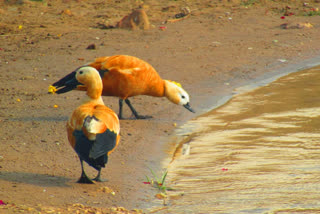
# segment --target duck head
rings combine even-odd
[[[78,89],[80,87],[85,88],[87,92],[88,96],[92,97],[93,98],[99,97],[101,96],[102,88],[102,80],[101,80],[99,72],[94,68],[89,66],[84,66],[86,67],[81,67],[74,71],[69,74],[53,84],[53,86],[57,88],[56,94],[60,94],[65,93],[74,89]]]
[[[82,84],[78,82],[74,81],[76,80],[75,77],[78,70],[84,67],[88,67],[86,66],[83,66],[79,67],[75,70],[67,75],[51,85],[56,89],[54,93],[60,94],[68,92],[75,89],[85,91],[86,89],[86,87]]]
[[[189,103],[189,96],[187,92],[182,88],[180,84],[172,81],[166,80],[165,81],[165,96],[172,102],[176,104],[181,105],[187,109],[191,112],[195,113],[195,112],[191,107]]]

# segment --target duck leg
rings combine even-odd
[[[97,176],[92,180],[94,180],[98,182],[105,182],[109,180],[105,179],[101,179],[101,168],[99,168]]]
[[[131,102],[127,99],[125,99],[126,104],[127,104],[134,115],[136,119],[148,119],[153,117],[151,116],[147,116],[149,115],[143,116],[138,114],[137,112],[131,104]]]
[[[86,174],[84,170],[83,161],[80,157],[81,168],[82,170],[81,176],[77,182],[80,183],[92,184],[94,183]]]
[[[124,119],[122,116],[123,103],[123,99],[119,99],[119,111],[118,118],[120,119]]]

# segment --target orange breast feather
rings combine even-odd
[[[71,145],[74,149],[76,144],[74,134],[72,133],[76,130],[83,130],[86,136],[91,140],[95,139],[95,135],[101,133],[105,132],[107,129],[117,134],[116,145],[113,150],[108,152],[109,155],[115,148],[118,144],[120,137],[119,133],[120,129],[119,121],[117,115],[110,109],[103,105],[98,105],[90,103],[82,105],[75,110],[67,124],[67,128],[68,138]],[[93,116],[99,120],[100,124],[97,129],[96,134],[90,133],[83,127],[84,121],[87,116]]]
[[[125,99],[132,96],[138,95],[163,96],[164,92],[164,85],[163,81],[155,70],[151,65],[144,61],[135,57],[131,56],[121,55],[109,57],[101,57],[96,59],[95,62],[88,64],[93,67],[99,70],[107,70],[102,78],[103,84],[103,90],[102,95],[107,96],[116,96]]]

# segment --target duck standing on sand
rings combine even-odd
[[[83,85],[86,89],[87,97],[83,104],[74,110],[67,124],[68,139],[71,145],[79,156],[81,165],[82,173],[78,183],[94,183],[86,174],[84,170],[83,160],[98,171],[97,177],[92,180],[98,181],[102,181],[100,177],[101,169],[108,161],[108,157],[114,150],[118,144],[120,139],[119,133],[120,129],[119,121],[116,113],[104,105],[104,103],[101,97],[102,89],[102,81],[98,71],[92,67],[82,67],[76,70],[72,78],[68,78],[65,84],[74,86]]]
[[[128,98],[133,96],[142,95],[147,95],[157,97],[166,97],[173,103],[183,106],[191,112],[195,111],[189,106],[189,94],[182,88],[180,84],[173,81],[163,80],[152,66],[148,63],[136,57],[124,55],[116,55],[114,56],[108,56],[96,58],[94,62],[89,63],[84,66],[89,66],[98,70],[102,79],[103,85],[102,96],[114,96],[119,97],[119,119],[123,119],[122,110],[124,100],[131,110],[136,119],[144,119],[151,118],[151,116],[145,116],[139,115],[130,102]],[[88,88],[83,85],[74,85],[68,84],[68,81],[73,78],[76,74],[77,69],[52,85],[58,94],[67,92],[75,89],[84,91]]]

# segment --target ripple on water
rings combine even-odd
[[[186,141],[190,147],[190,154],[180,156],[174,160],[170,166],[168,175],[169,185],[176,190],[168,193],[171,198],[169,206],[161,212],[166,213],[293,213],[316,213],[320,211],[320,97],[320,67],[289,74],[263,87],[236,96],[222,106],[201,117],[189,122],[186,126],[196,131]]]

